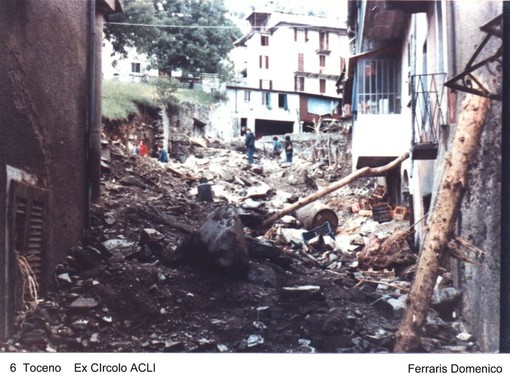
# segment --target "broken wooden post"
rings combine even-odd
[[[324,189],[317,192],[305,198],[298,201],[274,214],[263,222],[262,221],[261,228],[269,227],[270,226],[279,219],[288,214],[334,191],[350,183],[363,176],[379,176],[384,174],[402,162],[409,157],[409,152],[406,152],[388,164],[387,165],[375,168],[366,167],[362,168],[339,180],[333,183]]]
[[[450,154],[445,159],[445,169],[434,207],[429,213],[428,230],[422,246],[417,269],[410,293],[408,298],[406,311],[396,334],[395,352],[411,352],[418,342],[422,327],[426,318],[437,277],[439,265],[447,249],[448,242],[451,240],[463,196],[467,183],[470,165],[477,150],[485,120],[490,104],[490,99],[469,94],[464,101],[458,125]]]

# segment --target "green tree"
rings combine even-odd
[[[125,0],[124,5],[124,12],[110,16],[111,24],[106,24],[105,33],[117,52],[126,53],[126,48],[134,47],[141,53],[147,53],[151,60],[153,66],[166,73],[170,74],[172,70],[180,69],[187,73],[193,74],[208,73],[223,73],[228,67],[228,53],[234,47],[233,42],[241,36],[241,32],[227,16],[227,11],[222,0]]]

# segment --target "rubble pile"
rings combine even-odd
[[[80,245],[70,251],[68,257],[57,267],[49,294],[32,309],[19,315],[15,334],[0,346],[2,351],[91,352],[269,352],[292,353],[333,352],[364,353],[391,352],[397,327],[405,306],[416,257],[408,243],[409,222],[402,216],[377,222],[362,203],[371,199],[378,186],[372,178],[359,180],[320,199],[337,219],[335,225],[310,233],[294,213],[283,217],[268,229],[259,227],[264,218],[325,186],[337,176],[335,167],[322,163],[310,163],[298,157],[289,167],[263,150],[257,151],[254,166],[247,165],[241,142],[223,143],[205,140],[189,139],[187,150],[191,153],[183,162],[173,158],[166,164],[133,154],[125,141],[109,135],[104,139],[102,193],[101,199],[93,204],[90,229]],[[476,345],[464,329],[456,314],[461,295],[444,280],[437,292],[423,343],[417,350],[425,352],[455,352],[476,351]]]

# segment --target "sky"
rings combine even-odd
[[[321,11],[327,11],[328,15],[333,18],[345,21],[347,17],[347,0],[302,0],[298,1],[294,0],[245,0],[241,1],[237,0],[224,0],[224,3],[228,9],[232,10],[243,11],[248,14],[251,13],[252,7],[253,6],[260,10],[272,6],[284,6],[289,9],[305,11],[313,11],[317,13]]]

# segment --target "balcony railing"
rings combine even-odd
[[[413,159],[435,159],[437,155],[439,135],[439,129],[445,122],[444,112],[442,109],[442,103],[446,73],[437,73],[435,74],[427,74],[415,75],[411,77],[412,95],[413,137],[412,135]]]

